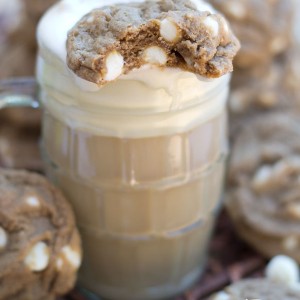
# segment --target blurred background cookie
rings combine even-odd
[[[235,225],[235,228],[239,235],[261,253],[268,257],[283,253],[288,255],[300,262],[300,141],[300,116],[289,113],[270,113],[272,114],[258,116],[244,125],[236,138],[233,146],[229,170],[229,188],[226,205],[229,213]]]
[[[81,261],[81,249],[79,235],[76,228],[73,214],[69,205],[60,192],[41,176],[23,171],[17,171],[0,169],[0,267],[0,278],[1,284],[0,299],[21,300],[34,300],[38,299],[49,300],[55,300],[57,296],[63,295],[71,289],[75,283],[77,270]]]
[[[212,296],[209,300],[237,300],[248,299],[257,300],[261,299],[266,300],[293,300],[300,299],[299,265],[292,259],[283,255],[272,258],[268,265],[265,272],[266,278],[252,279],[245,279],[237,282],[231,285],[224,290]]]
[[[296,80],[294,76],[296,67],[294,67],[296,60],[299,65],[300,57],[299,52],[294,50],[296,48],[295,35],[295,11],[297,10],[296,1],[290,0],[268,0],[264,1],[256,0],[231,0],[227,1],[221,0],[210,0],[208,1],[224,14],[229,21],[235,33],[241,42],[241,51],[238,53],[237,58],[234,62],[234,71],[232,81],[232,92],[229,98],[230,124],[230,131],[231,139],[234,140],[236,134],[241,125],[245,120],[250,119],[255,115],[270,111],[279,110],[299,109],[300,101],[300,85],[295,84]]]
[[[300,73],[298,67],[300,63],[299,53],[291,49],[285,55],[284,60],[281,58],[275,59],[272,63],[268,65],[247,70],[239,70],[236,75],[232,83],[232,90],[229,99],[230,123],[230,131],[231,139],[234,140],[243,124],[255,116],[271,112],[294,110],[299,110],[300,106],[300,87],[299,83],[300,77]]]
[[[242,46],[241,50],[238,54],[235,63],[237,68],[251,68],[271,63],[273,58],[287,50],[291,44],[292,38],[292,32],[294,8],[293,0],[226,0],[208,0],[218,10],[224,14],[229,21],[233,30],[241,42]]]
[[[0,79],[2,79],[19,76],[34,76],[37,45],[35,36],[37,23],[42,15],[56,0],[45,0],[41,1],[33,0],[0,0],[0,54],[2,58],[0,61]],[[40,159],[38,143],[40,134],[41,112],[30,108],[11,108],[0,111],[0,165],[4,167],[17,168],[27,168],[40,171],[42,170],[42,164]],[[12,92],[22,93],[34,95],[36,87],[33,83],[27,86],[20,84],[12,88],[8,82],[0,84],[0,94]]]
[[[55,0],[8,0],[0,0],[0,32],[2,33],[0,39],[0,53],[2,58],[0,62],[0,79],[15,76],[28,76],[34,74],[36,54],[36,50],[37,48],[35,34],[38,21],[47,8],[48,8],[57,1]]]

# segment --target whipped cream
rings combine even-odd
[[[148,66],[121,77],[117,80],[106,85],[100,89],[85,91],[76,82],[63,63],[53,64],[39,56],[37,71],[37,75],[41,88],[40,99],[47,110],[53,115],[73,128],[80,128],[91,133],[109,136],[128,137],[145,137],[172,134],[189,130],[224,112],[228,91],[228,83],[231,75],[226,75],[218,79],[212,80],[201,80],[195,74],[177,69],[168,68],[161,70],[154,67]]]
[[[37,77],[41,88],[41,100],[46,108],[59,119],[73,127],[80,128],[99,134],[122,137],[154,136],[186,131],[223,112],[228,94],[228,84],[230,76],[226,75],[218,79],[209,80],[192,73],[173,68],[162,69],[148,65],[124,75],[100,88],[95,84],[77,77],[67,66],[66,59],[67,55],[66,44],[68,31],[87,13],[94,9],[108,4],[106,0],[63,0],[50,9],[42,19],[39,25],[38,32],[39,54],[37,68]],[[200,0],[193,0],[200,11],[213,11],[212,7]],[[129,2],[127,0],[111,0],[109,4]],[[145,0],[135,0],[140,3]]]

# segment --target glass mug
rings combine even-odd
[[[168,298],[182,292],[196,281],[205,266],[208,244],[221,203],[226,159],[228,153],[226,100],[228,95],[230,75],[225,76],[217,80],[208,91],[192,103],[167,111],[146,113],[142,110],[131,108],[122,112],[115,106],[103,107],[96,101],[87,105],[69,105],[74,99],[74,95],[68,95],[65,91],[50,89],[40,77],[46,74],[39,73],[38,99],[43,107],[42,138],[41,147],[47,175],[65,194],[73,206],[83,241],[84,259],[79,275],[79,285],[92,295],[100,295],[106,298],[119,300],[121,299],[140,300]],[[16,80],[0,82],[0,107],[15,106],[39,106],[32,96],[34,80]],[[175,127],[164,134],[149,135],[144,132],[141,124],[146,123],[154,128],[171,120],[180,120],[189,113],[193,126],[183,131]],[[112,133],[111,120],[121,128],[130,123],[137,136],[129,137]],[[219,106],[214,114],[207,114],[208,107]],[[55,77],[55,67],[51,75]],[[82,98],[85,93],[77,94]]]

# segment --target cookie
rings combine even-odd
[[[240,236],[268,258],[280,253],[287,254],[300,262],[300,180],[300,116],[285,112],[283,113],[274,113],[261,115],[244,124],[237,136],[233,146],[229,168],[229,182],[230,186],[227,195],[226,206]]]
[[[224,14],[230,23],[234,32],[241,42],[241,48],[235,61],[236,68],[251,68],[262,65],[267,65],[272,61],[274,57],[285,51],[290,47],[292,40],[293,18],[295,10],[295,4],[293,0],[226,0],[207,0],[218,10]]]
[[[260,68],[256,68],[248,70],[238,71],[238,75],[234,76],[232,83],[232,92],[229,97],[229,104],[230,112],[234,115],[242,115],[254,111],[266,111],[277,108],[287,106],[289,102],[284,96],[283,89],[283,83],[285,75],[283,71],[285,65],[280,59],[279,61],[275,61],[271,64]]]
[[[210,298],[210,300],[242,300],[246,299],[253,300],[257,300],[261,299],[266,300],[300,300],[300,292],[282,284],[275,283],[269,280],[265,279],[249,279],[247,280],[243,280],[234,284],[226,289],[225,291],[218,294]]]
[[[37,23],[42,15],[57,0],[45,0],[41,1],[31,0],[0,0],[0,54],[2,58],[0,62],[0,78],[5,78],[17,76],[25,76],[34,75],[36,55],[36,40],[35,36]]]
[[[257,115],[273,111],[273,112],[300,108],[300,97],[299,88],[300,73],[297,68],[300,62],[295,54],[292,58],[290,51],[283,57],[275,60],[270,65],[251,69],[239,70],[234,74],[232,82],[232,90],[229,96],[230,127],[230,133],[233,138],[236,136],[236,133],[243,123]]]
[[[81,262],[81,250],[79,234],[76,228],[73,214],[69,205],[60,192],[49,183],[46,179],[39,175],[23,171],[16,171],[0,169],[0,278],[1,284],[0,299],[21,300],[34,300],[38,299],[53,300],[69,291],[74,285],[76,278],[76,272]]]
[[[239,48],[239,42],[231,32],[227,23],[222,16],[205,11],[200,12],[193,3],[188,0],[161,0],[157,2],[149,1],[141,3],[129,3],[109,6],[94,10],[82,18],[68,33],[67,48],[68,54],[67,61],[69,68],[79,76],[89,81],[102,85],[117,78],[121,75],[147,64],[163,67],[173,67],[184,69],[206,77],[217,77],[232,71],[232,61]]]
[[[282,255],[273,258],[268,265],[266,269],[266,278],[252,279],[245,279],[237,282],[226,288],[225,290],[218,293],[209,298],[209,300],[240,300],[244,299],[255,300],[293,300],[300,299],[299,267],[295,261],[288,257]]]

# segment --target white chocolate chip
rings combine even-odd
[[[245,6],[240,1],[236,1],[230,5],[226,5],[226,11],[232,16],[237,19],[242,19],[246,16],[247,12]]]
[[[0,226],[0,250],[5,248],[8,242],[8,238],[5,230]]]
[[[223,32],[227,35],[229,32],[229,26],[227,20],[223,17],[220,18],[222,24]]]
[[[62,258],[58,258],[56,261],[56,266],[57,270],[61,270],[63,266],[63,259]]]
[[[27,255],[24,262],[30,269],[31,270],[37,272],[42,271],[46,269],[49,263],[50,256],[50,252],[48,246],[43,242],[38,242],[32,247],[30,251]]]
[[[40,205],[39,199],[33,196],[30,196],[26,198],[26,203],[30,206],[35,207],[39,207]]]
[[[230,298],[229,294],[223,291],[219,292],[213,297],[213,300],[230,300]]]
[[[78,269],[81,263],[81,257],[80,253],[79,253],[75,251],[69,246],[65,246],[64,248],[63,246],[62,252],[65,258],[71,265],[72,266],[76,269]]]
[[[290,284],[294,284],[298,282],[299,282],[299,268],[297,262],[291,258],[283,255],[279,255],[275,257],[269,262],[269,263],[266,268],[266,277],[271,280],[275,282],[289,285]]]
[[[213,18],[209,16],[207,17],[206,18],[203,23],[204,23],[206,27],[210,30],[214,37],[216,37],[219,33],[219,23]]]
[[[95,20],[93,16],[89,16],[86,20],[87,23],[93,23]]]
[[[165,65],[167,62],[168,58],[166,52],[161,48],[157,46],[152,46],[144,50],[144,59],[147,63],[159,65]]]
[[[104,77],[104,78],[106,81],[110,81],[114,80],[122,74],[124,63],[124,59],[122,55],[116,51],[112,51],[106,58],[106,62],[105,60],[106,66],[106,73]]]
[[[178,26],[172,21],[168,19],[165,19],[161,21],[160,26],[160,33],[161,37],[165,39],[166,41],[175,43],[181,39],[181,32]]]
[[[282,244],[285,250],[288,251],[294,251],[299,245],[299,241],[297,237],[293,236],[290,236],[283,239]]]
[[[269,185],[272,181],[272,167],[268,166],[262,166],[256,173],[252,181],[253,188],[257,191],[261,191],[268,187]]]

